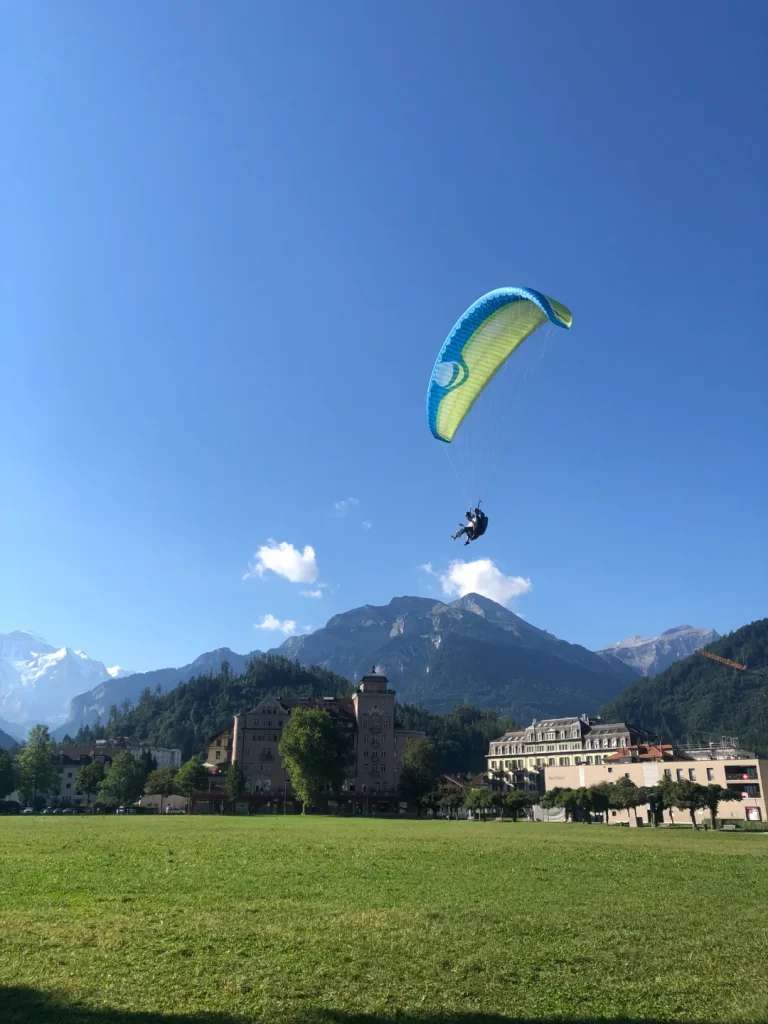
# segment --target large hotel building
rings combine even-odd
[[[423,732],[395,728],[395,691],[388,688],[386,676],[378,674],[364,676],[351,697],[298,699],[266,698],[251,710],[234,716],[231,726],[213,738],[208,745],[207,767],[212,770],[236,763],[242,770],[250,794],[279,795],[290,790],[290,783],[279,754],[279,738],[295,707],[320,707],[332,716],[340,728],[349,734],[353,755],[344,789],[350,796],[369,798],[391,796],[397,793],[404,749],[409,739],[424,737]]]
[[[754,753],[740,750],[735,740],[728,740],[699,749],[679,749],[671,745],[652,742],[648,734],[625,723],[607,723],[584,716],[533,721],[526,729],[509,732],[490,743],[486,771],[489,779],[502,779],[507,785],[542,792],[556,788],[579,788],[614,782],[626,776],[639,787],[653,787],[665,779],[718,785],[739,795],[742,800],[720,803],[717,816],[724,821],[768,821],[765,795],[768,784],[768,761],[757,758]],[[610,812],[612,822],[635,824],[635,818],[629,811],[615,810]],[[688,813],[665,811],[665,822],[690,821]],[[639,821],[648,820],[649,809],[637,808]],[[708,821],[708,812],[697,812],[697,821]],[[557,814],[543,813],[539,817],[553,819]]]

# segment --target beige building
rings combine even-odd
[[[645,733],[624,723],[607,723],[584,715],[535,721],[524,729],[509,732],[490,742],[486,763],[489,777],[502,770],[513,782],[515,772],[532,772],[546,767],[602,764],[605,759],[617,750],[640,742],[646,738]]]
[[[759,759],[753,755],[739,756],[737,750],[725,752],[725,757],[706,757],[707,751],[681,752],[671,758],[640,759],[628,751],[620,751],[602,764],[558,765],[544,767],[544,789],[588,787],[606,782],[611,783],[627,777],[639,787],[652,787],[664,780],[681,781],[686,780],[704,785],[715,784],[742,795],[741,802],[724,802],[719,805],[718,818],[728,821],[766,821],[766,787],[768,783],[768,761]],[[616,823],[635,823],[633,814],[628,811],[609,811],[609,821]],[[675,809],[671,814],[665,811],[664,822],[690,822],[689,812]],[[638,818],[645,823],[649,820],[649,806],[637,807]],[[696,822],[709,822],[709,811],[697,811]]]
[[[388,688],[386,676],[374,674],[364,677],[351,697],[296,700],[281,698],[266,698],[251,711],[235,715],[231,727],[214,737],[209,744],[207,762],[209,768],[225,767],[234,762],[242,769],[249,792],[281,794],[289,789],[289,781],[279,756],[279,743],[282,731],[295,707],[318,707],[327,711],[350,737],[353,755],[345,790],[351,794],[370,796],[396,793],[404,749],[408,739],[423,737],[423,732],[395,729],[395,692]]]

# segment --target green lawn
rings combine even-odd
[[[352,820],[317,818],[114,817],[93,818],[0,818],[0,1019],[5,1024],[143,1024],[200,1020],[228,1024],[244,1021],[379,1024],[386,1022],[617,1021],[766,1021],[768,1013],[768,836],[622,829],[580,825]]]

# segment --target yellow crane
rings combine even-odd
[[[748,671],[748,666],[747,665],[724,657],[709,651],[701,649],[698,653],[706,657],[711,660],[727,666],[731,667],[740,671]]]

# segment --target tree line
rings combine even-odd
[[[191,758],[178,769],[157,766],[148,751],[138,758],[126,750],[118,752],[108,765],[94,760],[78,769],[74,781],[74,792],[86,797],[86,805],[106,810],[133,804],[143,795],[158,794],[163,799],[172,794],[190,797],[194,792],[208,788],[208,772],[198,757]],[[0,751],[0,800],[17,790],[27,804],[36,809],[45,805],[50,797],[59,795],[59,754],[46,726],[38,725],[31,729],[26,742],[15,755],[7,751]]]
[[[697,810],[709,810],[712,827],[716,827],[717,812],[721,802],[741,801],[741,794],[715,784],[704,785],[686,780],[674,781],[667,779],[652,787],[638,786],[626,776],[613,783],[601,783],[590,787],[570,788],[557,787],[546,792],[538,801],[543,808],[561,808],[565,813],[566,820],[578,820],[591,822],[593,815],[601,815],[606,824],[610,810],[625,810],[633,813],[636,825],[638,821],[637,808],[648,805],[651,825],[662,823],[664,811],[668,811],[674,823],[674,810],[687,811],[693,825],[697,825],[695,815]]]
[[[167,693],[144,690],[135,705],[112,706],[107,721],[81,727],[74,737],[65,736],[65,742],[90,743],[98,739],[113,740],[124,737],[152,746],[181,748],[183,758],[206,754],[206,745],[212,737],[231,724],[234,714],[255,706],[265,697],[311,698],[324,696],[349,697],[354,689],[349,681],[321,668],[307,668],[279,656],[270,655],[252,659],[243,675],[234,675],[226,662],[217,673],[195,678]],[[437,714],[412,705],[395,704],[395,727],[424,731],[436,749],[441,770],[447,773],[480,771],[491,740],[516,726],[512,720],[496,712],[463,705],[446,714]]]

